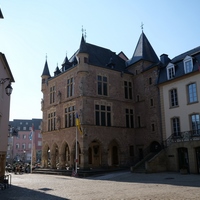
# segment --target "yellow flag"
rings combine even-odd
[[[80,133],[81,135],[82,133],[81,127],[80,120],[77,113],[76,114],[76,125]]]

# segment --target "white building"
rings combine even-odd
[[[161,61],[163,61],[163,65],[160,70],[159,83],[161,105],[162,127],[163,139],[165,147],[166,159],[166,164],[167,170],[172,171],[178,171],[184,168],[191,173],[200,173],[200,101],[200,47],[198,47],[177,56],[171,60],[165,54],[161,56]]]
[[[10,95],[12,91],[12,88],[10,84],[12,82],[14,82],[14,78],[13,77],[10,69],[5,56],[4,54],[0,52],[0,176],[4,175],[5,171],[6,158],[7,150],[8,139],[9,129],[9,122],[10,102]]]

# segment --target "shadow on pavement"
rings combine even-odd
[[[52,190],[54,189],[48,188],[39,188],[38,191],[32,190],[25,188],[14,186],[12,186],[4,190],[0,190],[0,199],[3,200],[70,200],[68,199],[59,197],[49,194],[48,195],[48,191]]]
[[[117,172],[115,173],[107,174],[99,176],[88,177],[87,179],[98,180],[112,181],[121,182],[138,183],[138,184],[142,183],[149,184],[163,184],[179,186],[198,187],[200,187],[200,175],[196,174],[190,174],[182,175],[178,173],[155,173],[147,174],[141,173],[121,172]]]

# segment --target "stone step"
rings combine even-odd
[[[122,171],[126,171],[129,169],[125,168],[113,168],[109,169],[100,169],[84,170],[78,169],[77,171],[78,177],[85,177],[99,175],[108,173],[113,172]],[[43,174],[61,175],[69,176],[73,176],[73,170],[66,170],[54,169],[50,169],[38,168],[34,170],[33,169],[32,173]]]

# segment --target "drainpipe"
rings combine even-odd
[[[162,124],[162,120],[161,107],[160,92],[160,90],[158,84],[158,78],[160,70],[158,68],[157,72],[158,74],[157,78],[157,82],[156,85],[157,83],[158,95],[158,99],[159,109],[159,113],[161,124],[160,129],[161,143],[162,149],[164,146],[163,141],[163,137]]]

